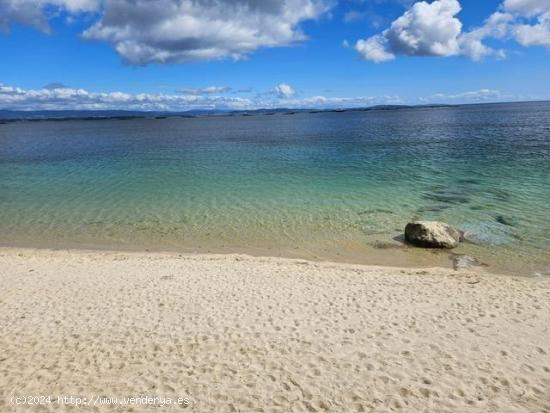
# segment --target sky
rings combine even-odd
[[[550,100],[550,0],[130,0],[0,0],[0,109],[34,110],[63,109],[189,110],[196,109],[242,110],[279,107],[296,108],[337,108],[392,104],[467,103],[532,100]]]

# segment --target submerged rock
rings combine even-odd
[[[433,201],[437,203],[450,204],[465,204],[470,202],[470,197],[476,193],[477,191],[467,187],[454,185],[452,186],[439,185],[429,188],[427,192],[423,194],[423,198]]]
[[[445,248],[449,249],[457,247],[460,241],[461,235],[456,229],[446,223],[434,221],[415,221],[407,224],[405,230],[405,240],[414,245],[427,248]]]
[[[394,214],[394,211],[392,211],[387,209],[377,208],[372,208],[374,209],[369,209],[358,212],[359,215],[365,215],[381,213],[382,214]]]
[[[466,185],[480,185],[481,183],[482,182],[476,179],[471,179],[467,178],[465,179],[460,179],[456,182],[459,184]]]
[[[441,212],[451,207],[447,205],[436,205],[434,206],[428,206],[420,207],[417,209],[417,213],[432,212]]]
[[[462,242],[474,244],[479,244],[480,242],[479,240],[473,232],[467,231],[459,230],[460,237],[459,241]]]
[[[465,223],[461,224],[461,229],[463,232],[463,241],[474,244],[497,245],[503,245],[515,242],[514,233],[514,228],[509,226],[500,224],[495,220],[490,221],[486,221]]]
[[[405,247],[401,244],[376,240],[372,245],[374,248],[379,249],[400,249]]]
[[[465,195],[460,193],[446,192],[435,192],[431,193],[423,194],[423,198],[429,200],[437,202],[452,204],[465,204],[470,202],[470,198]]]
[[[453,265],[454,270],[458,271],[459,270],[466,269],[477,266],[479,266],[482,264],[475,258],[467,255],[453,254],[451,258]]]
[[[517,221],[515,218],[502,215],[499,215],[495,217],[495,219],[498,223],[509,226],[517,226]]]
[[[499,200],[500,201],[509,201],[511,197],[510,193],[504,190],[500,189],[487,189],[486,192],[495,199]]]

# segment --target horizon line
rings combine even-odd
[[[203,113],[205,116],[217,114],[221,115],[242,114],[257,112],[312,112],[316,113],[379,110],[392,110],[426,108],[435,108],[488,105],[499,104],[510,104],[543,103],[550,102],[550,99],[538,99],[536,100],[506,101],[474,102],[462,103],[436,103],[414,104],[384,104],[367,106],[345,107],[332,107],[320,108],[312,107],[294,108],[281,106],[272,108],[264,107],[253,109],[205,109],[171,110],[150,110],[128,109],[18,109],[0,108],[0,119],[5,120],[34,120],[31,118],[2,118],[2,112],[32,114],[60,112],[61,113],[105,113],[110,112],[121,113],[125,113],[167,115],[180,115],[188,113]],[[59,117],[51,118],[34,118],[43,120],[54,119],[64,119]],[[136,115],[127,117],[140,117]],[[76,117],[67,119],[79,119]],[[103,118],[110,118],[110,116],[106,116]]]

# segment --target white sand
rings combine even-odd
[[[45,251],[1,249],[0,260],[0,412],[144,412],[213,411],[450,412],[550,412],[550,279],[522,278],[436,269],[423,271],[238,256],[184,256],[155,254]],[[129,397],[139,395],[189,398],[190,406],[171,407],[86,406],[79,409],[55,403],[39,406],[11,405],[11,397],[28,395]]]

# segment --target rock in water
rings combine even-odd
[[[502,215],[499,215],[494,219],[498,222],[504,225],[511,226],[517,226],[517,220],[512,217],[510,217]]]
[[[427,248],[445,248],[449,249],[457,247],[460,241],[460,233],[453,227],[445,223],[434,221],[415,221],[407,224],[405,230],[405,240],[414,245]]]
[[[468,269],[472,267],[481,265],[477,259],[473,257],[466,255],[461,255],[453,254],[451,257],[452,263],[453,261],[453,266],[454,270],[459,270]]]

